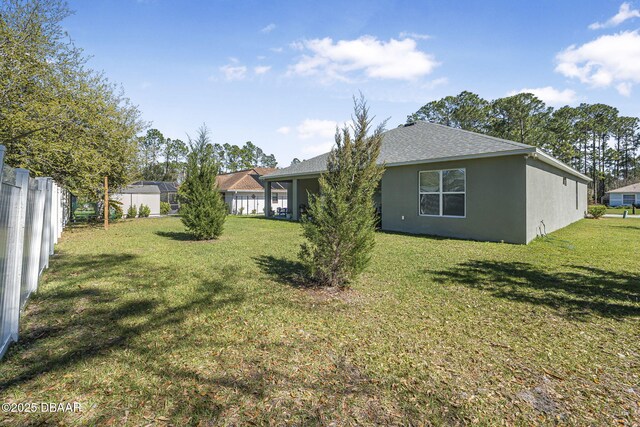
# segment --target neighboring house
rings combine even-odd
[[[609,196],[609,206],[615,207],[616,206],[623,206],[640,205],[640,183],[636,183],[630,185],[606,192]]]
[[[123,211],[126,214],[130,206],[135,205],[138,210],[139,210],[141,204],[149,206],[152,216],[160,215],[160,200],[161,192],[157,185],[130,185],[115,193],[111,194],[111,198],[121,202]]]
[[[263,184],[259,176],[277,171],[277,168],[260,168],[256,168],[218,175],[217,182],[220,191],[232,214],[264,214],[265,202],[265,194]],[[275,184],[272,188],[270,195],[270,203],[271,209],[275,212],[287,208],[287,191],[286,184]]]
[[[171,205],[171,209],[172,213],[177,212],[179,208],[177,191],[178,193],[178,184],[174,182],[154,181],[138,181],[132,185],[153,185],[157,186],[160,191],[160,201],[169,203]]]
[[[381,214],[381,226],[383,230],[488,241],[499,241],[526,244],[540,234],[551,232],[583,218],[586,212],[588,177],[532,146],[427,122],[418,122],[411,125],[405,125],[385,132],[379,159],[386,167],[375,201]],[[293,218],[297,219],[308,203],[308,193],[318,192],[318,175],[326,170],[327,153],[263,176],[266,201],[270,198],[272,185],[288,182],[290,206],[293,210]]]

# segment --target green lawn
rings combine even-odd
[[[640,222],[620,219],[585,220],[526,246],[379,233],[371,266],[351,290],[340,293],[304,288],[296,256],[301,239],[299,225],[282,221],[229,217],[222,239],[214,242],[191,242],[178,218],[144,219],[113,224],[109,231],[88,227],[66,230],[38,293],[29,302],[21,327],[21,338],[0,363],[0,400],[4,402],[81,402],[82,413],[3,415],[0,424],[41,423],[139,425],[149,424],[202,425],[289,424],[520,425],[565,423],[571,425],[634,425],[640,418]]]
[[[624,208],[614,207],[607,207],[606,212],[606,214],[610,214],[623,215],[623,214],[626,209],[628,215],[630,215],[633,213],[633,209],[629,207]],[[640,214],[640,209],[636,207],[636,214]]]

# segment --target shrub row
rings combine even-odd
[[[145,217],[149,217],[151,212],[150,207],[144,204],[140,204],[139,210],[135,205],[131,205],[128,210],[127,213],[127,218],[134,218],[137,216],[141,218]]]

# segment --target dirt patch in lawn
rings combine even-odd
[[[356,290],[352,288],[348,288],[342,289],[334,287],[308,287],[300,290],[301,293],[318,303],[341,302],[348,304],[355,304],[361,302],[364,298],[364,296]]]

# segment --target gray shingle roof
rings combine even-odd
[[[173,182],[155,181],[137,181],[131,185],[154,185],[158,187],[161,193],[169,193],[178,191],[177,184]]]
[[[130,185],[116,192],[119,194],[160,194],[161,192],[157,185]]]
[[[640,183],[636,183],[630,185],[613,190],[606,192],[609,193],[640,193]]]
[[[380,156],[379,163],[385,163],[389,166],[408,163],[416,163],[421,161],[450,160],[459,157],[477,156],[506,153],[520,150],[524,152],[536,150],[533,146],[437,124],[420,121],[412,125],[404,126],[392,129],[384,133]],[[308,174],[316,174],[325,171],[328,153],[321,155],[266,175],[265,178],[296,176]]]

